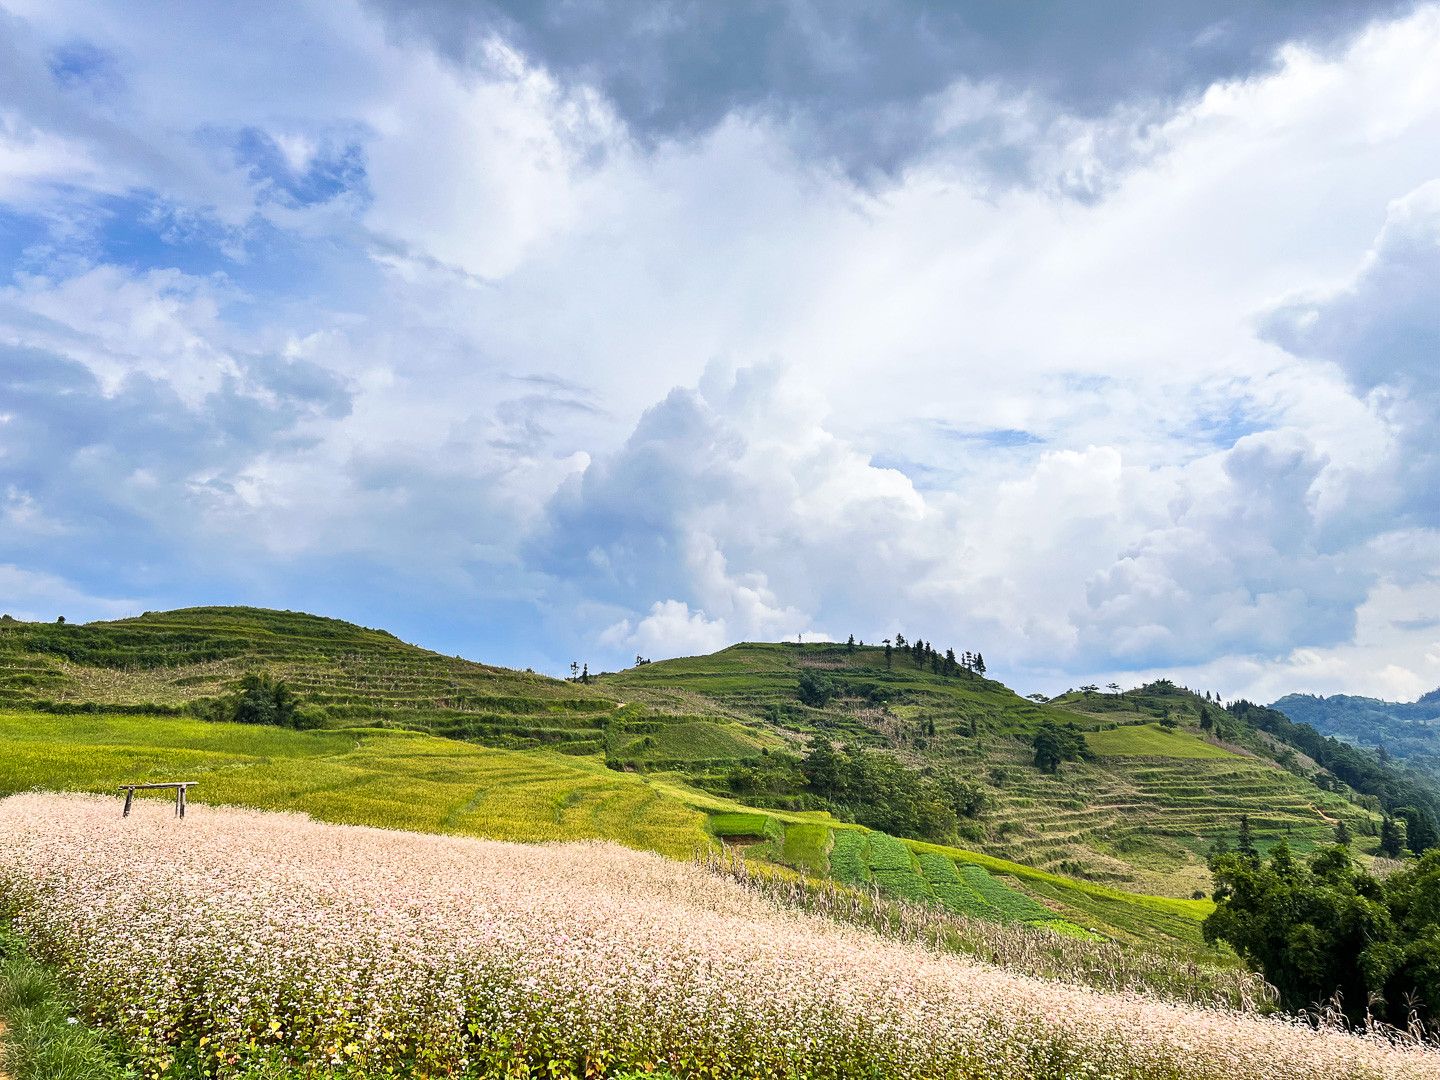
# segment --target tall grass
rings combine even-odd
[[[53,975],[32,961],[22,940],[11,932],[7,923],[0,921],[0,1038],[0,1071],[14,1080],[120,1080],[121,1072],[99,1034],[78,1021],[74,1009]]]

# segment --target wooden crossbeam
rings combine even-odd
[[[134,794],[136,790],[166,789],[173,787],[176,791],[176,816],[183,820],[185,815],[188,787],[195,786],[200,782],[188,781],[187,782],[147,783],[121,785],[117,787],[126,793],[122,817],[128,817],[132,809]]]

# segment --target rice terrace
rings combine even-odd
[[[1404,864],[1380,853],[1386,807],[1315,761],[1293,769],[1305,737],[1245,703],[1224,708],[1169,683],[1108,695],[1086,689],[1037,703],[983,676],[983,661],[917,647],[755,644],[566,681],[439,656],[377,631],[303,614],[213,607],[80,626],[0,622],[0,894],[5,1070],[11,1076],[257,1077],[261,1076],[1414,1078],[1440,1075],[1424,974],[1440,852]],[[1210,883],[1307,861],[1334,887],[1336,866],[1363,885],[1383,866],[1392,920],[1421,948],[1394,955],[1388,991],[1411,986],[1404,1008],[1384,1012],[1377,993],[1356,1015],[1345,991],[1310,1001],[1238,931],[1216,936]],[[137,790],[126,818],[121,786],[191,782],[183,821],[172,790]]]

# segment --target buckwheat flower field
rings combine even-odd
[[[780,908],[698,867],[603,844],[520,845],[321,824],[296,816],[195,807],[181,824],[164,805],[144,801],[123,821],[116,800],[23,794],[0,802],[0,903],[42,958],[61,968],[88,1020],[123,1034],[141,1072],[236,1075],[262,1061],[288,1062],[364,1076],[393,1074],[594,1077],[646,1066],[684,1077],[931,1078],[1440,1078],[1440,1055],[1433,1050],[1218,1010],[1207,1010],[1034,980]]]

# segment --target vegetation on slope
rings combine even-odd
[[[0,705],[62,714],[91,711],[214,715],[247,675],[263,675],[284,683],[311,726],[379,725],[420,730],[495,746],[515,748],[546,747],[581,754],[598,753],[604,746],[604,726],[619,702],[582,685],[448,657],[407,644],[385,632],[301,613],[207,606],[81,626],[0,621]]]
[[[1320,1002],[1360,1024],[1372,1016],[1420,1034],[1422,1018],[1440,1018],[1440,850],[1434,850],[1408,868],[1378,880],[1354,865],[1346,845],[1333,845],[1301,862],[1282,842],[1263,863],[1254,850],[1216,854],[1212,859],[1219,903],[1204,925],[1206,939],[1232,944],[1277,989],[1282,1006],[1297,1013]]]
[[[1279,740],[1203,698],[1165,683],[1118,695],[1082,690],[1049,702],[1027,700],[983,675],[983,661],[965,654],[954,660],[925,646],[749,644],[573,682],[487,666],[418,649],[380,631],[296,613],[237,608],[198,608],[83,626],[0,622],[0,697],[19,710],[0,729],[18,747],[27,728],[38,735],[10,767],[9,790],[42,783],[74,790],[203,767],[204,798],[249,805],[303,809],[321,818],[520,838],[604,836],[682,856],[709,842],[704,813],[766,811],[783,827],[748,846],[751,860],[941,898],[954,884],[871,865],[869,842],[858,855],[842,824],[860,825],[942,851],[995,860],[1026,898],[1058,912],[1056,920],[1130,940],[1200,941],[1198,926],[1209,906],[1161,915],[1134,900],[1135,890],[1182,898],[1209,894],[1205,853],[1248,813],[1264,848],[1284,838],[1302,852],[1324,844],[1343,820],[1363,853],[1379,849],[1384,810]],[[222,736],[231,724],[197,724],[196,716],[229,721],[264,719],[311,730]],[[114,748],[87,765],[74,749],[89,739]],[[211,739],[230,743],[218,757],[207,756]],[[134,724],[97,713],[135,712]],[[404,731],[445,736],[407,741]]]
[[[1331,736],[1363,748],[1368,747],[1428,772],[1435,779],[1440,780],[1440,688],[1422,696],[1415,702],[1391,702],[1369,697],[1346,695],[1319,696],[1306,694],[1289,694],[1268,707],[1298,723],[1308,724],[1323,736]]]
[[[1365,851],[1377,849],[1382,817],[1359,794],[1205,697],[1164,682],[1118,694],[1086,688],[1047,702],[1025,699],[973,670],[936,668],[907,651],[847,645],[745,643],[708,655],[647,664],[596,680],[594,687],[647,705],[651,712],[709,707],[715,720],[766,723],[791,744],[749,760],[650,763],[643,755],[612,760],[619,768],[679,768],[689,785],[776,810],[827,809],[846,819],[917,838],[930,838],[947,824],[934,792],[948,788],[970,793],[949,803],[955,819],[953,841],[1000,858],[1075,877],[1180,897],[1209,892],[1205,855],[1217,837],[1236,838],[1241,815],[1248,815],[1266,846],[1284,839],[1303,851],[1329,841],[1337,821],[1345,820]],[[818,741],[852,762],[883,762],[836,794],[823,763],[809,760]],[[893,782],[891,765],[905,766],[911,783]]]

